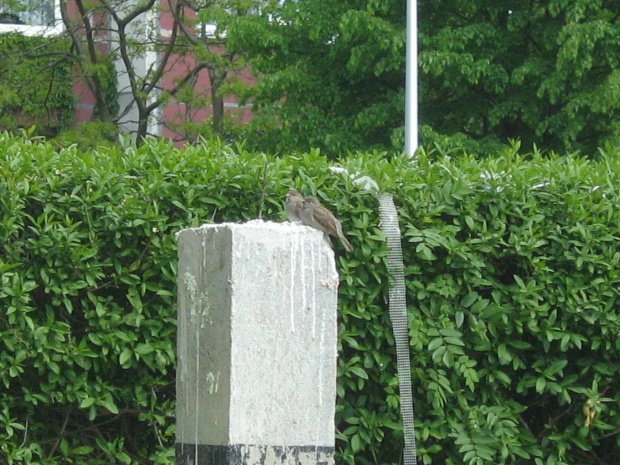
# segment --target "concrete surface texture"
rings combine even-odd
[[[306,463],[333,463],[334,417],[336,390],[337,325],[336,319],[338,277],[333,252],[321,232],[298,224],[265,222],[256,220],[243,224],[219,224],[184,230],[178,233],[179,259],[178,290],[179,323],[178,332],[177,404],[177,463]]]

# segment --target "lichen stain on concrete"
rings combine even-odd
[[[185,272],[183,278],[184,286],[186,291],[187,299],[190,305],[189,306],[190,313],[192,316],[196,316],[196,304],[197,284],[195,276],[187,272]]]
[[[212,372],[208,372],[206,376],[207,390],[211,395],[218,392],[218,388],[220,372],[218,371],[215,375]]]
[[[335,292],[339,291],[338,290],[339,284],[339,279],[335,278],[337,279],[323,280],[321,282],[321,286],[326,287],[330,289]]]
[[[233,445],[231,447],[233,456],[237,456],[244,465],[262,465],[269,464],[292,465],[334,465],[334,460],[333,450],[320,447],[306,446],[293,446],[289,447],[285,446],[255,445]]]
[[[209,317],[210,309],[210,305],[208,292],[204,289],[199,294],[196,278],[193,274],[186,272],[183,277],[188,303],[189,301],[189,313],[192,320],[192,324],[194,324],[196,319],[200,318],[200,327],[204,328],[206,323],[212,326],[213,322]]]

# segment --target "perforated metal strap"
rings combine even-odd
[[[404,465],[417,465],[415,437],[415,428],[412,389],[411,376],[410,349],[408,330],[408,318],[406,302],[406,292],[402,251],[401,238],[397,212],[391,195],[382,193],[378,197],[381,222],[380,228],[387,237],[387,245],[389,249],[387,256],[388,269],[393,278],[389,291],[389,312],[394,334],[396,348],[400,398],[400,407],[403,424],[405,445],[403,461]]]

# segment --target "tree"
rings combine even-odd
[[[135,1],[119,0],[112,2],[105,0],[88,1],[84,0],[74,0],[78,14],[73,13],[63,1],[61,10],[66,29],[74,44],[75,58],[90,89],[95,97],[98,116],[105,121],[120,122],[133,110],[136,114],[134,122],[136,139],[138,143],[149,134],[149,126],[161,118],[156,115],[165,104],[175,97],[183,97],[186,101],[207,104],[199,95],[195,85],[201,73],[208,72],[211,82],[210,94],[213,105],[213,130],[217,133],[223,131],[223,101],[220,92],[230,70],[234,68],[235,56],[224,53],[221,37],[206,33],[204,25],[197,19],[198,13],[213,6],[207,2],[193,2],[189,0],[170,0],[160,5],[156,0]],[[118,116],[112,115],[109,109],[113,105],[105,91],[101,76],[101,62],[112,57],[129,96],[121,106]],[[167,14],[171,21],[168,34],[159,34],[159,16]],[[98,44],[102,35],[111,37],[108,50],[102,50]],[[175,78],[166,79],[174,71]]]
[[[65,60],[72,60],[76,77],[84,81],[94,98],[94,117],[99,121],[120,126],[134,135],[138,145],[147,136],[156,134],[158,125],[162,122],[162,109],[172,101],[186,106],[185,122],[176,122],[176,129],[189,139],[195,136],[196,125],[189,125],[197,108],[204,109],[212,105],[212,131],[221,135],[224,129],[224,109],[223,98],[231,73],[244,65],[237,55],[225,51],[226,26],[237,17],[248,12],[257,0],[72,0],[60,2],[61,21],[64,25],[64,35],[70,39],[71,49],[53,52]],[[24,4],[21,0],[11,0],[0,10],[4,16],[0,20],[5,23],[21,22],[21,18],[36,17],[40,7],[33,3]],[[44,44],[42,48],[52,55],[52,50]]]
[[[181,5],[192,13],[196,20],[189,24],[181,15],[183,10],[178,8],[171,8],[174,19],[180,26],[186,41],[190,44],[193,57],[197,62],[203,62],[208,72],[210,86],[210,100],[213,110],[213,120],[212,129],[215,134],[224,134],[224,101],[223,94],[229,92],[228,83],[232,89],[238,81],[230,78],[231,73],[244,69],[247,65],[241,54],[226,51],[227,31],[232,23],[256,10],[261,2],[256,0],[178,0],[177,6]],[[196,96],[191,96],[187,103],[191,106]],[[188,27],[191,23],[195,27]]]
[[[68,57],[69,42],[60,37],[42,39],[17,33],[15,29],[27,27],[26,23],[31,19],[41,17],[29,13],[27,5],[21,0],[3,0],[0,4],[0,54],[3,58],[0,67],[0,130],[6,130],[36,126],[36,134],[51,136],[71,125],[73,115],[73,103],[70,80],[71,62]]]
[[[518,137],[528,149],[534,144],[551,149],[581,150],[592,155],[600,145],[619,142],[620,75],[616,70],[620,59],[619,14],[612,2],[606,1],[494,2],[466,2],[458,0],[450,2],[425,1],[421,3],[420,16],[422,26],[420,64],[423,74],[421,91],[423,120],[437,132],[445,134],[462,133],[472,140],[486,143]]]
[[[423,144],[429,145],[448,135],[473,150],[490,153],[513,137],[529,150],[534,144],[551,149],[581,150],[592,155],[600,145],[619,142],[620,73],[616,71],[620,58],[619,14],[612,1],[554,1],[546,2],[505,1],[419,0],[420,118]],[[262,80],[252,96],[260,124],[274,121],[274,132],[265,131],[259,142],[279,149],[317,146],[333,154],[356,148],[378,148],[402,150],[404,115],[405,2],[390,0],[364,0],[332,1],[307,0],[285,3],[282,7],[259,18],[247,18],[247,24],[236,30],[229,45],[248,52]]]
[[[401,132],[404,89],[404,45],[405,3],[386,0],[371,2],[355,0],[342,1],[338,0],[318,1],[306,0],[298,2],[287,2],[270,10],[264,9],[261,16],[246,17],[231,29],[228,49],[247,53],[252,61],[252,69],[260,76],[258,84],[246,97],[252,100],[256,119],[253,123],[258,131],[250,139],[264,148],[276,150],[320,148],[328,155],[362,147],[366,148],[390,146],[390,140]]]
[[[0,52],[4,58],[0,64],[0,129],[4,130],[25,127],[36,126],[38,135],[52,136],[71,125],[73,117],[73,100],[70,80],[71,62],[66,56],[69,46],[66,40],[43,41],[37,37],[28,37],[12,33],[0,35]]]

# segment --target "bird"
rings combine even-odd
[[[300,214],[301,220],[304,225],[310,226],[325,233],[327,238],[331,235],[338,237],[347,252],[351,252],[353,248],[343,233],[341,223],[328,209],[321,205],[319,201],[314,197],[310,196],[303,199],[303,206]]]
[[[301,220],[300,214],[302,209],[304,200],[302,195],[296,189],[292,189],[287,192],[284,208],[290,222],[300,222]]]

